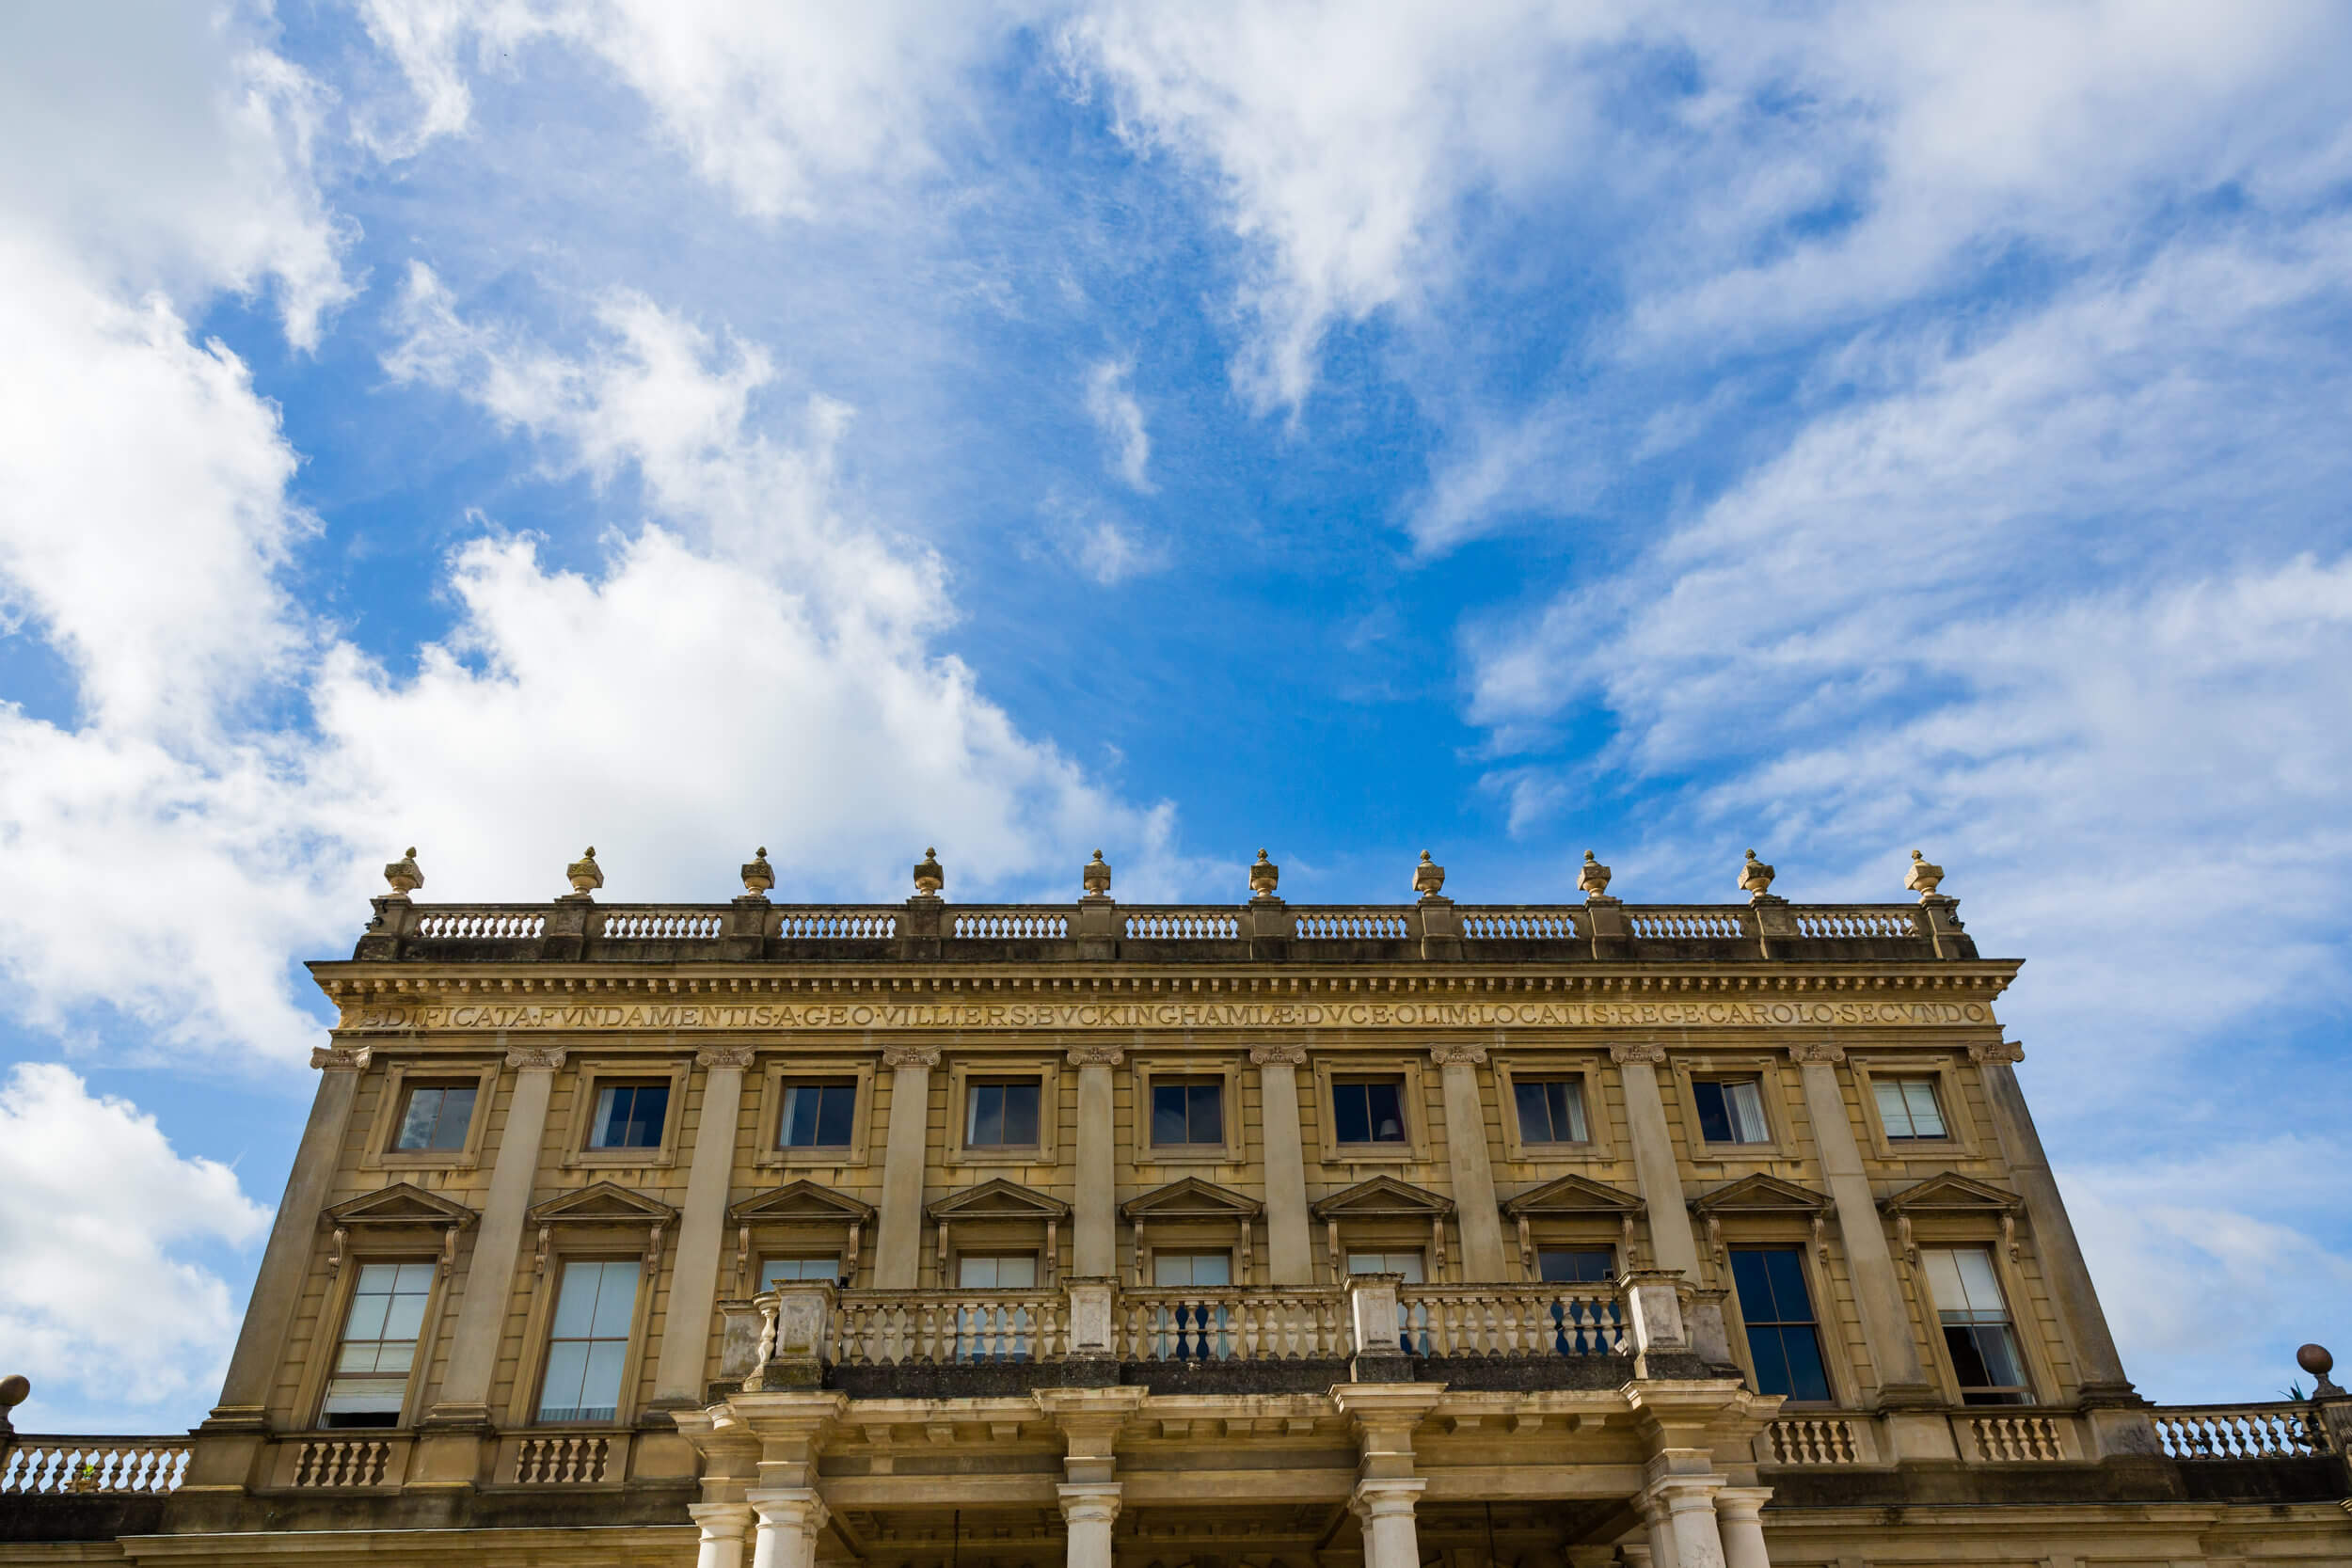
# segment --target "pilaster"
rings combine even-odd
[[[655,1405],[700,1404],[714,1317],[726,1205],[734,1161],[743,1075],[755,1054],[750,1046],[705,1048],[695,1058],[705,1075],[699,1119],[656,1375]]]
[[[1504,1280],[1504,1250],[1486,1132],[1484,1097],[1478,1070],[1487,1058],[1485,1048],[1468,1043],[1433,1046],[1432,1056],[1440,1069],[1448,1156],[1461,1241],[1464,1281],[1474,1284],[1496,1283]]]
[[[928,1105],[930,1078],[940,1053],[932,1046],[891,1046],[883,1052],[884,1064],[894,1071],[892,1100],[884,1156],[883,1191],[878,1218],[874,1282],[880,1289],[914,1289],[918,1282],[921,1244],[922,1204],[928,1154]]]
[[[1260,1074],[1263,1146],[1269,1282],[1278,1286],[1311,1285],[1313,1274],[1296,1069],[1306,1061],[1305,1048],[1297,1045],[1253,1046],[1249,1055]]]
[[[1663,1047],[1653,1044],[1619,1044],[1611,1046],[1611,1056],[1620,1069],[1637,1181],[1644,1199],[1656,1267],[1684,1274],[1694,1283],[1698,1280],[1698,1256],[1657,1072],[1667,1057]]]
[[[1124,1052],[1117,1046],[1090,1045],[1070,1050],[1067,1061],[1078,1069],[1076,1160],[1074,1202],[1073,1273],[1081,1277],[1109,1277],[1116,1274],[1116,1230],[1117,1198],[1113,1069],[1124,1063]]]

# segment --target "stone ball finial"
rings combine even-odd
[[[2332,1354],[2325,1346],[2315,1343],[2307,1343],[2297,1348],[2296,1360],[2299,1367],[2316,1379],[2312,1398],[2343,1398],[2345,1391],[2331,1381],[2328,1375],[2334,1364]]]
[[[1613,875],[1612,867],[1597,862],[1595,851],[1588,848],[1584,853],[1577,886],[1586,895],[1588,900],[1604,897]]]
[[[417,850],[413,846],[405,849],[403,860],[386,864],[383,874],[392,890],[393,895],[403,897],[424,885],[424,877],[416,860]]]
[[[1107,896],[1112,884],[1112,868],[1104,859],[1103,850],[1097,847],[1092,857],[1082,868],[1082,882],[1086,896]]]
[[[1921,850],[1915,848],[1910,852],[1912,863],[1907,869],[1904,884],[1905,889],[1917,892],[1923,900],[1935,895],[1945,873],[1941,866],[1925,861]]]
[[[1440,895],[1446,875],[1445,868],[1434,863],[1431,851],[1425,849],[1421,851],[1419,861],[1414,869],[1412,880],[1412,890],[1423,899],[1437,898]]]
[[[767,857],[767,848],[763,846],[756,849],[754,861],[743,864],[739,872],[746,897],[763,897],[774,886],[774,875]]]
[[[567,875],[575,896],[585,897],[603,885],[604,879],[595,858],[596,853],[592,845],[583,851],[582,858],[567,866]]]
[[[918,896],[938,896],[945,885],[945,870],[937,859],[935,847],[927,847],[924,859],[913,867],[913,876]]]
[[[1738,883],[1739,888],[1756,897],[1768,897],[1771,885],[1776,875],[1774,867],[1758,860],[1756,849],[1751,847],[1746,850]]]
[[[1279,883],[1279,866],[1270,861],[1267,850],[1263,847],[1258,852],[1257,860],[1248,870],[1248,882],[1253,895],[1259,897],[1273,897]]]
[[[0,1410],[10,1409],[24,1402],[31,1391],[30,1381],[22,1374],[11,1374],[0,1379]]]

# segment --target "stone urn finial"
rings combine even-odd
[[[1266,898],[1274,897],[1280,875],[1279,865],[1269,860],[1267,850],[1263,847],[1258,852],[1257,861],[1248,868],[1248,881],[1253,896]]]
[[[2307,1343],[2298,1348],[2296,1358],[2298,1366],[2315,1378],[2314,1399],[2343,1397],[2344,1390],[2331,1381],[2328,1375],[2334,1364],[2331,1353],[2325,1346],[2315,1343]]]
[[[581,859],[567,866],[567,875],[575,896],[587,897],[596,890],[602,887],[604,879],[595,858],[596,852],[592,845],[584,850]]]
[[[1425,900],[1438,898],[1441,893],[1446,874],[1444,866],[1434,863],[1431,851],[1425,849],[1421,852],[1419,862],[1413,871],[1412,885],[1414,892]]]
[[[1941,866],[1925,861],[1921,850],[1915,848],[1911,853],[1912,863],[1908,868],[1903,886],[1908,890],[1917,892],[1923,900],[1935,895],[1946,872]]]
[[[1099,848],[1093,852],[1093,858],[1082,867],[1082,881],[1086,896],[1090,897],[1107,897],[1112,884],[1112,867],[1104,859],[1103,851]]]
[[[0,1433],[12,1431],[10,1411],[29,1398],[31,1387],[29,1380],[22,1374],[11,1374],[0,1379]]]
[[[924,859],[913,867],[913,876],[918,896],[934,897],[939,895],[945,884],[945,870],[936,857],[936,848],[927,847]]]
[[[754,861],[742,864],[739,872],[746,897],[763,897],[774,887],[774,874],[767,858],[768,852],[764,845],[756,849]]]
[[[416,860],[417,849],[411,846],[405,852],[404,858],[384,867],[384,877],[392,889],[392,896],[405,898],[409,894],[424,885],[424,877]]]
[[[1612,868],[1597,862],[1595,852],[1588,848],[1584,853],[1577,885],[1586,895],[1588,900],[1604,898],[1613,875]]]
[[[1771,885],[1776,875],[1774,867],[1758,860],[1755,848],[1747,849],[1738,883],[1740,890],[1751,894],[1752,897],[1758,899],[1769,897]]]

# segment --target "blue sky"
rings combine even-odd
[[[1236,899],[1261,844],[1301,900],[1400,899],[1424,846],[1470,901],[1565,899],[1588,846],[1634,901],[1725,900],[1750,844],[1797,899],[1894,899],[1912,847],[1943,863],[1985,950],[2030,960],[2004,1010],[2133,1373],[2166,1400],[2268,1396],[2308,1338],[2352,1345],[2352,1229],[2341,1200],[2352,646],[2350,17],[2329,5],[2012,7],[1028,4],[811,9],[631,0],[372,0],[362,5],[20,8],[0,61],[0,1348],[36,1385],[29,1429],[168,1430],[206,1409],[307,1102],[322,1014],[298,963],[348,952],[383,862],[416,843],[435,896],[538,898],[593,841],[615,898],[723,898],[746,852],[768,845],[786,897],[894,897],[927,843],[963,898],[1066,898],[1099,844],[1129,898]]]

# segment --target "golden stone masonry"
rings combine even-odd
[[[1424,852],[1404,905],[1293,905],[1262,851],[1235,905],[1124,906],[1098,851],[1060,906],[951,905],[946,864],[928,849],[898,905],[779,904],[764,848],[725,903],[612,905],[593,849],[564,869],[571,891],[542,904],[425,905],[415,850],[395,862],[351,958],[310,966],[339,1022],[312,1054],[320,1083],[215,1408],[189,1437],[16,1433],[24,1379],[0,1380],[0,1563],[673,1564],[679,1568],[2055,1568],[2352,1563],[2352,1410],[2323,1348],[2303,1347],[2313,1395],[2209,1408],[2151,1405],[2127,1379],[1993,1008],[2020,965],[1981,957],[1938,867],[1914,853],[1903,904],[1795,905],[1754,849],[1725,868],[1744,901],[1717,907],[1625,904],[1589,852],[1571,906],[1461,905]]]

